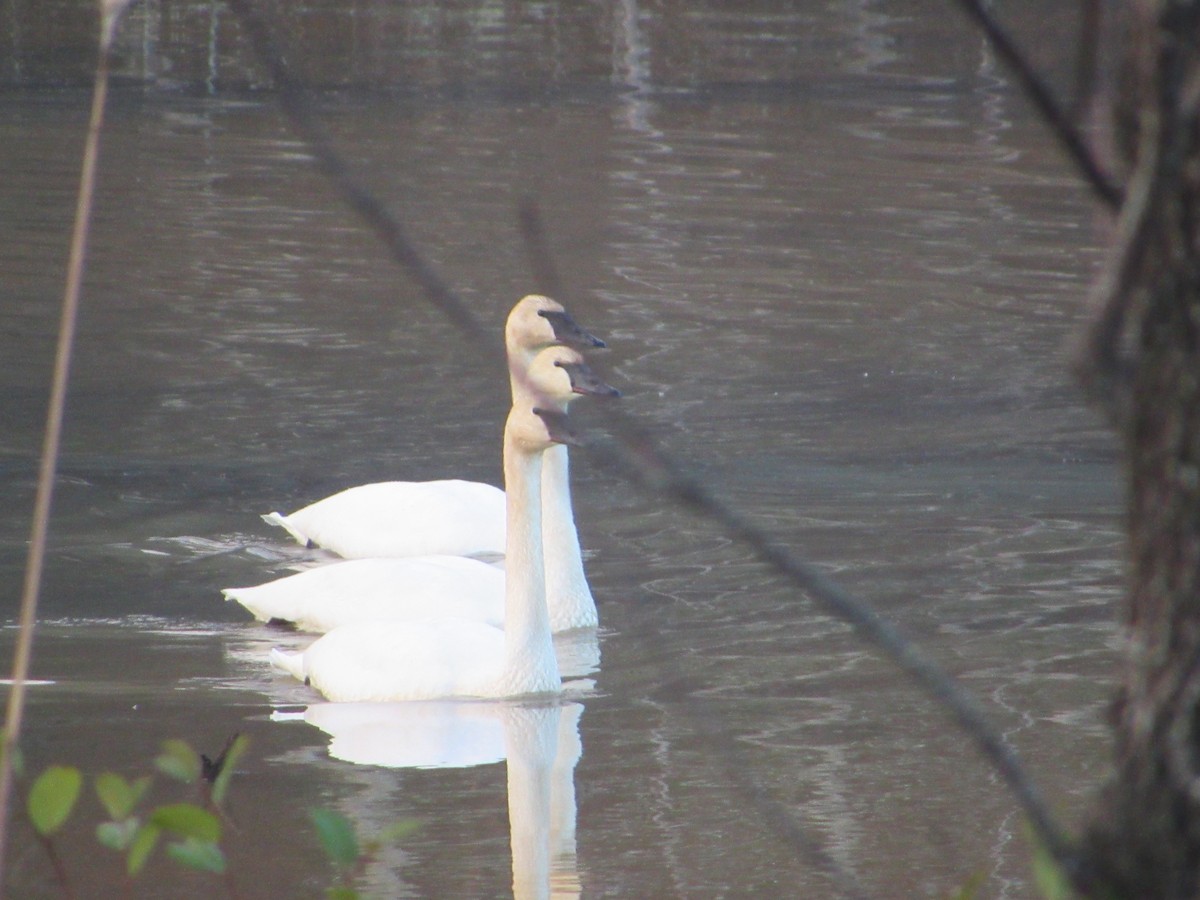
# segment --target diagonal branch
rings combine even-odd
[[[966,730],[984,757],[997,769],[1027,814],[1042,844],[1069,873],[1076,869],[1076,851],[1053,818],[1011,746],[991,724],[970,694],[868,605],[849,594],[808,563],[796,558],[743,516],[717,500],[662,452],[647,430],[632,418],[609,409],[605,418],[616,440],[591,440],[587,446],[604,461],[723,526],[727,532],[752,549],[762,561],[843,620],[906,671]],[[407,238],[397,218],[369,193],[355,178],[310,109],[301,86],[292,77],[266,25],[249,0],[229,0],[259,56],[274,77],[284,111],[345,200],[390,248],[395,258],[423,288],[427,299],[450,317],[471,339],[486,345],[490,339],[466,305]],[[524,228],[536,255],[544,251],[534,213],[526,212]],[[556,281],[552,264],[544,261],[534,268],[544,280]]]
[[[1043,81],[1009,36],[984,7],[982,0],[955,0],[965,13],[979,26],[999,57],[1011,68],[1025,92],[1100,200],[1111,210],[1118,210],[1123,200],[1124,191],[1102,168],[1085,139]]]

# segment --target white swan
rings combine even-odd
[[[259,620],[292,623],[298,630],[325,633],[347,623],[393,619],[426,620],[443,618],[476,620],[502,628],[504,619],[504,571],[478,560],[453,556],[429,556],[421,557],[359,559],[336,562],[301,571],[258,586],[223,589],[224,599],[238,602]]]
[[[479,621],[445,619],[431,622],[372,621],[342,625],[326,634],[301,653],[290,654],[272,650],[272,661],[334,701],[382,701],[435,699],[455,697],[504,697],[561,692],[561,681],[553,645],[546,602],[541,521],[541,476],[543,452],[555,443],[570,441],[564,409],[572,389],[567,371],[553,366],[559,374],[552,391],[532,404],[513,404],[504,429],[503,454],[506,495],[505,625],[502,630]],[[546,352],[572,353],[563,347]]]
[[[261,621],[280,620],[290,622],[303,630],[326,632],[346,623],[391,619],[412,620],[440,618],[470,619],[502,627],[504,619],[504,572],[479,560],[448,556],[348,560],[317,567],[252,587],[223,589],[225,599],[237,601]],[[523,371],[529,386],[521,389],[526,398],[548,393],[564,406],[568,398],[577,394],[612,396],[617,392],[596,378],[576,351],[565,347],[547,347]],[[570,595],[560,592],[548,600],[552,631],[568,630],[577,626],[573,615],[577,606]]]
[[[444,554],[461,556],[504,552],[504,493],[494,485],[458,480],[422,482],[379,482],[352,487],[309,505],[287,516],[275,511],[262,517],[266,522],[282,527],[301,544],[320,546],[347,558]],[[526,367],[539,350],[556,343],[585,349],[605,346],[604,342],[582,330],[559,303],[541,295],[527,295],[514,306],[506,320],[505,339],[514,393],[523,388]],[[570,491],[564,472],[551,475],[545,497],[557,507],[550,517],[554,528],[562,527],[562,500],[556,495]],[[560,565],[551,560],[555,583],[584,583],[582,564],[567,556]],[[578,543],[573,519],[568,528],[578,557]],[[565,509],[571,511],[568,494]]]

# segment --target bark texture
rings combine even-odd
[[[1125,611],[1129,651],[1112,717],[1116,737],[1114,771],[1087,832],[1080,886],[1088,895],[1148,898],[1191,898],[1200,890],[1200,233],[1200,0],[1134,0],[1126,5],[1119,38],[1120,80],[1114,94],[1114,151],[1126,173],[1126,187],[1117,220],[1116,247],[1099,289],[1097,315],[1089,333],[1081,371],[1086,384],[1110,414],[1123,444],[1127,473],[1128,593]]]

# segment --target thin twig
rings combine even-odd
[[[112,40],[118,19],[128,1],[103,0],[101,4],[100,41],[92,103],[83,157],[77,204],[70,247],[44,440],[40,462],[30,540],[19,618],[19,626],[11,674],[12,685],[9,694],[3,734],[0,740],[0,892],[4,884],[4,866],[13,775],[12,760],[20,738],[36,620],[36,613],[44,563],[50,510],[60,445],[67,384],[76,325],[94,192],[100,137],[106,100]]]
[[[44,835],[39,835],[39,840],[50,860],[58,883],[63,896],[67,900],[74,900],[76,895],[69,878],[64,864],[52,838]]]
[[[1074,70],[1074,81],[1070,106],[1070,115],[1077,124],[1087,115],[1096,94],[1099,75],[1099,49],[1103,12],[1100,0],[1081,0],[1079,38]]]
[[[539,205],[534,197],[526,197],[521,202],[518,209],[518,217],[524,242],[528,252],[530,265],[538,291],[552,297],[564,297],[563,285],[554,258],[549,249]]]
[[[999,56],[1012,69],[1023,89],[1099,198],[1112,210],[1119,209],[1123,199],[1123,188],[1114,183],[1100,165],[1082,135],[1054,97],[1045,82],[1041,79],[1018,49],[1010,37],[987,11],[980,0],[956,0],[957,4],[976,22]]]
[[[811,565],[795,558],[742,516],[715,499],[662,452],[643,426],[610,407],[601,411],[617,440],[592,440],[589,448],[629,475],[726,527],[728,532],[754,550],[759,558],[845,621],[911,675],[967,732],[985,757],[995,766],[1022,806],[1043,845],[1066,870],[1075,870],[1077,856],[1064,831],[1057,825],[1012,748],[989,723],[977,703],[959,684],[867,605],[848,594]],[[403,265],[425,290],[427,299],[443,311],[472,339],[486,343],[491,339],[466,305],[406,237],[397,219],[358,182],[314,117],[304,95],[275,46],[268,28],[248,0],[229,0],[251,39],[256,53],[275,78],[284,111],[345,200],[391,248],[396,261]]]

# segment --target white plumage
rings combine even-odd
[[[561,680],[552,640],[546,600],[542,537],[541,479],[544,450],[568,438],[563,432],[566,404],[575,389],[572,372],[587,372],[579,353],[564,347],[553,347],[541,352],[529,368],[531,395],[514,404],[504,428],[503,454],[506,489],[506,567],[503,629],[473,620],[403,621],[357,621],[334,628],[300,654],[272,651],[273,662],[335,701],[423,700],[456,697],[507,697],[561,691]]]
[[[323,633],[353,622],[395,620],[468,619],[500,627],[504,620],[504,574],[500,569],[477,560],[451,556],[346,560],[306,570],[259,586],[224,589],[225,599],[237,601],[261,621],[286,621],[303,630]]]

